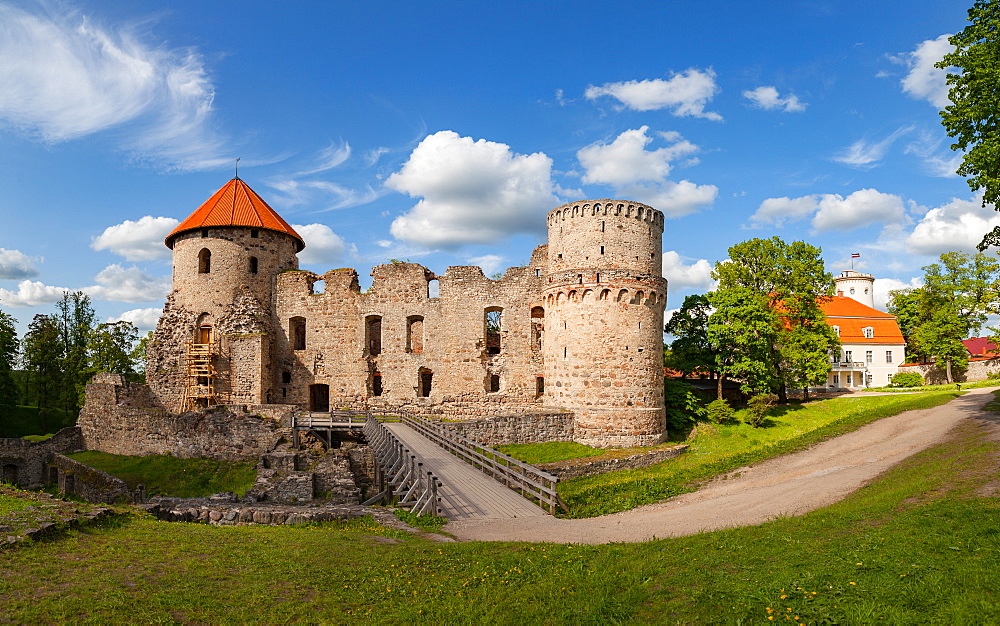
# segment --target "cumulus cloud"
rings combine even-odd
[[[927,101],[940,110],[950,104],[946,80],[947,70],[936,68],[935,64],[943,59],[944,55],[955,49],[949,42],[950,34],[944,34],[935,39],[922,41],[914,51],[901,54],[890,58],[895,62],[905,66],[908,70],[901,82],[902,90],[913,98]]]
[[[389,177],[385,183],[388,188],[420,199],[415,206],[392,222],[390,232],[397,239],[421,246],[451,249],[474,243],[496,243],[516,233],[543,232],[545,211],[559,204],[551,177],[552,160],[542,152],[528,155],[514,153],[507,144],[463,137],[452,131],[440,131],[423,139],[400,169]]]
[[[936,255],[949,251],[974,252],[976,246],[987,232],[1000,225],[1000,216],[992,206],[982,207],[982,194],[977,194],[968,200],[954,198],[949,202],[939,207],[929,210],[920,220],[906,239],[907,250],[921,254]]]
[[[714,282],[711,277],[712,266],[706,259],[700,259],[690,264],[685,264],[686,257],[683,257],[675,251],[664,251],[662,264],[663,276],[667,279],[670,290],[687,287],[703,290],[709,290],[713,288]]]
[[[219,159],[223,144],[208,124],[215,92],[199,55],[191,49],[176,49],[143,40],[131,27],[105,27],[63,5],[44,5],[48,10],[28,10],[8,4],[0,4],[0,99],[0,122],[49,142],[65,141],[132,123],[124,147],[144,158],[152,159],[173,168],[195,169],[215,166],[229,159]]]
[[[767,110],[782,110],[785,112],[801,112],[805,110],[807,105],[799,100],[796,95],[790,94],[785,97],[781,97],[777,89],[773,86],[761,86],[751,90],[747,90],[743,91],[743,96],[750,100],[755,107]]]
[[[669,79],[651,79],[609,83],[599,86],[589,85],[583,94],[590,101],[607,95],[619,101],[623,107],[638,111],[669,109],[674,116],[682,117],[689,116],[721,121],[722,116],[714,112],[707,112],[703,109],[719,91],[715,79],[717,74],[711,69],[702,70],[690,68],[680,73],[671,73]]]
[[[107,228],[91,241],[91,248],[98,251],[108,250],[130,261],[143,261],[171,258],[171,252],[164,244],[164,238],[180,223],[176,218],[145,216],[136,221],[126,220],[120,224],[114,225]]]
[[[33,264],[41,259],[30,257],[18,250],[0,248],[0,279],[23,279],[37,276],[38,272]]]
[[[140,309],[135,309],[123,312],[120,316],[108,318],[106,321],[111,322],[125,321],[133,324],[142,332],[154,330],[158,321],[162,314],[162,308],[144,308]]]
[[[64,293],[71,290],[65,288],[46,285],[39,281],[24,280],[19,283],[16,291],[0,288],[0,304],[11,307],[17,308],[56,303],[62,298]]]
[[[833,158],[833,160],[858,169],[870,169],[879,165],[888,150],[897,139],[913,130],[915,126],[901,127],[882,140],[874,141],[867,139],[861,139],[855,142]]]
[[[99,300],[126,302],[144,302],[163,301],[170,290],[170,279],[165,277],[160,278],[154,277],[135,266],[125,268],[117,264],[113,264],[108,266],[97,275],[94,279],[97,285],[85,287],[81,290],[93,298]]]
[[[615,193],[651,205],[673,218],[688,214],[713,203],[718,193],[717,187],[710,185],[698,185],[686,180],[675,182],[667,179],[676,159],[697,152],[698,147],[685,140],[675,131],[656,134],[669,145],[653,150],[646,149],[655,138],[648,135],[648,126],[624,131],[609,144],[598,142],[578,150],[577,157],[584,171],[582,178],[584,183],[609,185],[615,189]]]
[[[883,193],[873,189],[861,189],[845,197],[838,194],[816,194],[794,198],[783,197],[766,199],[750,219],[753,227],[761,227],[765,225],[781,226],[787,222],[799,221],[812,215],[811,224],[818,233],[833,230],[851,230],[874,223],[898,224],[906,219],[902,200],[899,196]]]
[[[301,263],[315,265],[336,263],[342,260],[347,247],[343,239],[324,224],[314,223],[306,225],[292,225],[293,229],[304,239],[306,246],[302,251],[297,254]]]
[[[490,276],[500,270],[505,259],[501,256],[493,254],[481,255],[483,256],[472,257],[468,259],[468,264],[479,266],[481,267],[485,275]]]

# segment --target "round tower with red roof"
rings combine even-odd
[[[172,290],[148,352],[147,379],[161,403],[170,411],[187,410],[224,403],[255,404],[268,403],[274,382],[269,366],[274,334],[278,327],[273,317],[277,274],[299,268],[296,254],[305,247],[303,239],[255,192],[239,177],[230,180],[173,230],[164,241],[173,252]]]

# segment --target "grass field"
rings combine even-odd
[[[256,474],[254,461],[232,462],[207,459],[183,459],[163,455],[139,457],[116,455],[93,451],[88,451],[68,455],[73,459],[102,470],[125,481],[134,490],[139,483],[145,486],[147,494],[151,496],[164,495],[183,497],[201,497],[228,491],[241,495],[254,485]]]
[[[159,522],[135,515],[0,554],[0,598],[5,620],[27,622],[261,622],[502,624],[644,622],[667,623],[873,623],[986,623],[1000,621],[1000,596],[994,575],[1000,565],[1000,507],[996,498],[977,495],[984,485],[996,480],[1000,446],[972,421],[964,423],[954,440],[912,457],[876,482],[835,505],[798,518],[779,519],[760,526],[636,544],[597,546],[485,543],[436,543],[379,527],[367,520],[302,528],[217,527]]]

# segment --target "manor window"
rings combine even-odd
[[[886,363],[889,364],[893,363],[893,354],[891,350],[887,350],[886,353]]]
[[[866,351],[866,363],[873,363],[873,351],[868,350],[870,351]]]
[[[862,329],[863,331],[863,336],[866,338],[874,338],[874,331],[873,327],[866,327]]]

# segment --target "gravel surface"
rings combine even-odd
[[[944,440],[949,431],[962,420],[977,416],[983,405],[993,399],[992,388],[979,388],[936,408],[910,411],[883,419],[805,450],[739,469],[702,487],[699,491],[679,496],[668,501],[606,516],[584,519],[562,519],[551,517],[472,520],[451,522],[443,529],[461,541],[515,541],[595,544],[618,542],[640,542],[658,538],[682,536],[724,528],[760,524],[776,517],[800,515],[839,501],[907,457]]]

